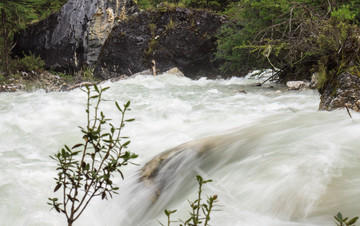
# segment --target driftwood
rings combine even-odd
[[[66,87],[66,91],[70,91],[75,89],[78,88],[86,86],[84,85],[92,86],[95,84],[91,82],[81,82],[83,83],[76,84],[67,88]]]

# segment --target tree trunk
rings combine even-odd
[[[9,42],[8,44],[9,33],[8,29],[6,25],[6,14],[4,9],[1,9],[1,16],[2,30],[3,42],[3,46],[4,50],[3,51],[5,59],[5,76],[8,77],[10,73],[9,64]]]
[[[72,226],[74,221],[73,218],[73,217],[72,215],[69,219],[68,217],[68,226]]]

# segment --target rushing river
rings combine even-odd
[[[130,150],[138,154],[137,164],[124,168],[125,180],[116,179],[120,186],[120,194],[109,201],[94,200],[76,225],[91,226],[131,226],[160,225],[157,220],[165,223],[163,209],[179,209],[172,219],[186,218],[189,208],[186,199],[193,200],[197,189],[195,175],[199,174],[214,181],[205,185],[204,195],[217,194],[219,199],[210,222],[213,226],[306,225],[335,225],[333,217],[339,211],[350,217],[360,215],[360,115],[354,112],[351,120],[346,111],[318,112],[319,94],[313,90],[287,91],[284,87],[269,83],[262,87],[251,86],[258,81],[252,79],[234,78],[227,80],[193,80],[172,75],[161,75],[156,77],[142,76],[103,85],[112,87],[105,93],[106,102],[101,106],[106,115],[116,121],[119,116],[113,101],[125,102],[130,99],[132,110],[127,115],[136,119],[125,127],[124,134],[131,137]],[[17,226],[66,225],[65,218],[47,205],[47,198],[53,196],[56,163],[49,158],[65,144],[71,146],[82,140],[78,127],[85,124],[85,107],[86,95],[78,89],[70,92],[48,93],[41,91],[30,93],[0,93],[0,226]],[[200,159],[194,153],[196,148],[185,151],[179,164],[171,171],[171,175],[160,174],[169,186],[164,189],[156,203],[150,203],[154,191],[138,181],[138,172],[145,163],[161,152],[188,141],[201,142],[202,137],[214,136],[214,146]],[[245,90],[246,94],[238,91]]]

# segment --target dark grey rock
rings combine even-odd
[[[207,11],[195,10],[190,10],[185,8],[166,9],[160,8],[156,11],[143,11],[125,21],[120,22],[119,25],[115,26],[104,45],[95,68],[95,76],[102,79],[106,79],[124,74],[129,75],[152,68],[151,60],[155,60],[158,72],[164,72],[174,67],[178,68],[188,77],[194,78],[200,75],[217,75],[217,66],[213,54],[216,49],[216,41],[215,34],[218,29],[224,22],[223,18]]]
[[[30,26],[25,30],[16,35],[15,39],[16,45],[13,51],[14,55],[21,55],[30,52],[40,56],[46,62],[46,66],[55,70],[76,71],[84,65],[90,65],[96,62],[98,56],[101,48],[112,28],[117,20],[123,19],[138,10],[133,0],[69,0],[61,9],[44,20]]]
[[[349,73],[341,73],[332,83],[328,83],[324,89],[321,93],[321,99],[319,107],[320,110],[333,110],[337,108],[342,108],[346,107],[355,111],[360,112],[360,78],[358,75],[354,75]]]

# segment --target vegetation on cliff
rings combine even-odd
[[[31,70],[40,68],[44,66],[42,61],[35,56],[30,54],[25,56],[26,59],[14,59],[10,57],[11,50],[17,44],[13,42],[14,34],[21,29],[25,28],[26,25],[33,23],[45,18],[54,12],[60,9],[60,7],[68,0],[4,0],[0,2],[0,53],[0,77],[3,73],[6,77],[14,73],[18,70]]]

